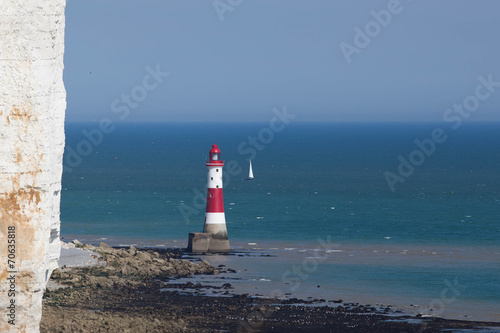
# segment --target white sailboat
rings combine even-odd
[[[251,160],[250,159],[249,169],[249,173],[248,178],[245,179],[247,180],[254,180],[254,178],[253,173]]]

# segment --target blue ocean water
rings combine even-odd
[[[203,227],[206,175],[205,161],[212,144],[217,141],[225,160],[237,166],[231,176],[226,169],[224,194],[228,227],[232,239],[271,239],[313,241],[319,236],[328,235],[342,242],[376,242],[497,245],[500,234],[499,216],[500,210],[500,125],[471,124],[449,135],[449,139],[438,147],[403,183],[397,182],[393,193],[384,175],[387,171],[398,175],[399,155],[407,158],[417,147],[413,140],[429,138],[436,124],[291,124],[281,132],[275,133],[272,141],[264,145],[258,140],[255,149],[248,138],[256,136],[268,124],[118,124],[112,133],[103,135],[102,143],[92,147],[92,152],[78,164],[65,156],[61,215],[63,233],[114,235],[160,238],[185,238],[187,233]],[[99,127],[91,123],[73,123],[66,126],[67,146],[77,152],[78,143],[87,140],[81,130],[91,131]],[[253,182],[245,181],[251,156],[256,177]]]
[[[152,243],[170,240],[187,241],[187,233],[201,231],[203,227],[206,184],[206,160],[212,144],[217,143],[226,162],[225,170],[224,197],[227,226],[231,242],[240,244],[265,243],[268,250],[281,243],[281,249],[299,247],[314,249],[322,238],[339,245],[344,254],[360,246],[371,246],[370,250],[358,255],[365,259],[353,262],[324,260],[307,279],[307,283],[338,284],[340,280],[353,285],[357,281],[380,293],[384,290],[399,290],[398,295],[424,294],[438,298],[445,279],[461,278],[460,282],[469,288],[460,294],[462,300],[500,303],[500,245],[500,123],[467,123],[455,130],[442,123],[308,123],[292,122],[279,130],[268,123],[115,123],[111,133],[100,132],[98,123],[66,123],[66,146],[61,207],[61,235],[94,235],[114,237],[150,239]],[[410,254],[435,247],[439,261],[417,255],[414,261],[379,257],[377,253],[403,252],[406,247]],[[246,181],[250,157],[252,161],[255,181]],[[433,131],[442,128],[440,140],[433,140]],[[446,252],[453,251],[454,264],[449,265]],[[286,268],[280,267],[273,278],[279,277]]]

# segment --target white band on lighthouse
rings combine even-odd
[[[213,213],[207,212],[205,215],[206,218],[205,223],[206,224],[226,224],[225,217],[225,213]]]
[[[222,173],[223,163],[222,165],[212,166],[208,166],[208,172],[207,187],[210,188],[222,188],[223,186],[223,182]]]

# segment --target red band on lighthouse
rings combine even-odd
[[[206,212],[210,212],[216,213],[214,212],[222,213],[224,212],[223,195],[223,193],[222,188],[208,188],[207,192],[207,201]]]

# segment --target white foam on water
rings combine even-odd
[[[321,257],[307,257],[304,259],[315,260],[325,260],[329,258],[328,256],[323,256]]]

